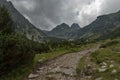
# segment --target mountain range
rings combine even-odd
[[[113,32],[115,36],[116,35],[119,35],[117,34],[119,31],[118,30],[120,30],[120,11],[118,11],[118,12],[105,15],[98,16],[97,19],[88,25],[82,28],[80,28],[78,24],[73,24],[71,27],[71,29],[67,24],[63,23],[64,24],[59,25],[52,30],[50,31],[44,31],[48,36],[57,37],[57,38],[61,38],[69,40],[85,39],[91,40],[96,39],[100,39],[100,38],[102,39],[103,37],[107,37],[107,35],[111,34],[111,37]],[[116,34],[116,29],[117,31],[117,32]]]
[[[119,36],[120,24],[120,11],[117,11],[119,12],[104,15],[98,16],[97,19],[88,25],[82,28],[80,28],[80,27],[77,23],[73,23],[70,27],[68,24],[64,23],[61,24],[57,26],[53,29],[50,31],[41,30],[37,28],[26,19],[13,5],[10,1],[2,0],[0,0],[0,4],[5,6],[8,10],[13,20],[15,27],[15,31],[18,33],[25,35],[28,39],[40,42],[46,41],[51,39],[52,40],[61,40],[59,39],[64,40],[64,39],[67,40],[72,40],[85,39],[89,40],[98,39],[103,39],[105,37],[109,36],[113,36],[113,34],[117,36]]]
[[[59,25],[50,31],[44,31],[44,33],[51,37],[53,37],[65,39],[69,39],[70,37],[74,37],[75,35],[75,33],[73,36],[73,32],[74,33],[78,30],[80,29],[80,27],[77,23],[73,23],[71,26],[71,27],[68,25],[64,23],[63,23]]]

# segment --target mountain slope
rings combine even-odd
[[[89,39],[96,39],[103,36],[115,31],[116,29],[120,27],[120,11],[118,11],[118,12],[106,15],[104,15],[97,17],[97,19],[87,26],[86,26],[83,28],[77,31],[76,34],[77,35],[76,39],[82,39],[80,38]]]
[[[110,33],[103,36],[98,39],[109,39],[107,38],[113,39],[119,37],[120,37],[120,25],[117,29],[112,32],[110,32]]]
[[[56,27],[51,31],[44,31],[48,36],[57,37],[57,38],[61,38],[69,40],[85,39],[90,40],[99,39],[97,38],[102,39],[106,36],[106,37],[112,35],[112,34],[117,35],[118,35],[119,30],[116,30],[120,28],[120,11],[118,11],[118,12],[105,15],[99,16],[98,15],[97,19],[90,24],[82,28],[80,28],[78,24],[74,23],[70,28],[67,24],[63,24],[59,25]]]
[[[38,29],[27,20],[24,16],[20,14],[20,11],[19,13],[10,1],[9,2],[5,0],[0,0],[0,4],[2,5],[6,5],[5,6],[8,10],[10,14],[11,15],[14,22],[15,28],[15,29],[18,33],[26,35],[27,38],[32,40],[40,42],[44,40],[45,39],[43,38],[47,36],[39,29]]]
[[[65,39],[69,40],[72,36],[73,37],[75,36],[73,35],[76,31],[80,29],[80,26],[78,24],[74,23],[73,23],[71,27],[68,27],[70,26],[64,23],[63,23],[57,26],[53,29],[50,31],[44,31],[44,34],[45,32],[48,36],[53,37]]]

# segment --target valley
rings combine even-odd
[[[31,8],[34,6],[34,7],[38,7],[37,2],[36,2],[32,5],[28,4],[29,3],[25,0],[20,0],[21,3],[20,3],[16,5],[13,4],[16,4],[17,0],[11,1],[13,0],[0,0],[0,80],[120,80],[120,12],[119,10],[113,13],[102,15],[97,16],[95,20],[89,24],[81,27],[79,23],[76,22],[76,19],[80,18],[80,12],[77,11],[77,18],[76,17],[74,22],[71,18],[71,20],[63,20],[62,18],[65,17],[64,14],[57,16],[58,15],[51,16],[48,17],[49,13],[51,11],[50,15],[52,15],[52,9],[48,10],[46,10],[46,8],[43,8],[43,12],[37,13],[41,8],[42,4],[38,9]],[[24,9],[27,9],[26,13],[30,15],[36,14],[36,16],[32,16],[26,17],[24,13],[23,15]],[[42,23],[42,25],[34,26],[33,24],[39,24]],[[54,28],[49,31],[46,29],[50,28],[49,27]],[[20,8],[20,4],[24,5],[23,8]],[[53,23],[51,19],[56,20]],[[42,30],[43,26],[46,30]],[[33,2],[38,0],[32,0],[32,2]],[[42,17],[43,18],[39,19],[38,18],[42,16]],[[59,17],[58,20],[54,18]],[[47,14],[43,14],[47,12],[48,11],[49,11]],[[61,14],[62,12],[57,11]],[[44,4],[45,7],[47,5],[45,4]],[[52,5],[48,6],[47,7],[52,7],[50,6]],[[69,22],[71,23],[72,22],[71,26]],[[37,12],[33,11],[37,10]],[[43,25],[44,23],[47,25]],[[68,9],[67,7],[65,10]],[[76,11],[76,9],[74,10],[73,11]],[[19,7],[19,9],[15,9],[18,8]],[[74,14],[73,12],[71,13]],[[41,16],[39,15],[42,14]],[[87,18],[83,19],[84,20]],[[32,20],[37,20],[35,21]]]

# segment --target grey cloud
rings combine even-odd
[[[120,0],[105,0],[101,7],[102,8],[101,13],[102,14],[106,14],[115,12],[120,10]]]
[[[79,23],[82,27],[88,24],[94,20],[95,20],[98,15],[107,14],[105,13],[117,12],[115,11],[119,10],[120,4],[119,6],[120,0],[11,0],[15,6],[22,14],[27,16],[32,23],[37,27],[41,29],[45,29],[49,30],[55,27],[55,26],[64,22],[70,25],[75,22],[75,23]]]

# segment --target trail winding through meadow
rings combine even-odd
[[[36,74],[34,75],[35,77],[30,79],[30,78],[27,80],[76,80],[76,67],[80,60],[83,56],[89,54],[91,52],[97,51],[96,50],[100,47],[97,45],[95,46],[94,46],[88,49],[78,52],[66,54],[60,57],[59,57],[56,59],[48,61],[46,64],[41,67],[40,67],[36,70]]]

